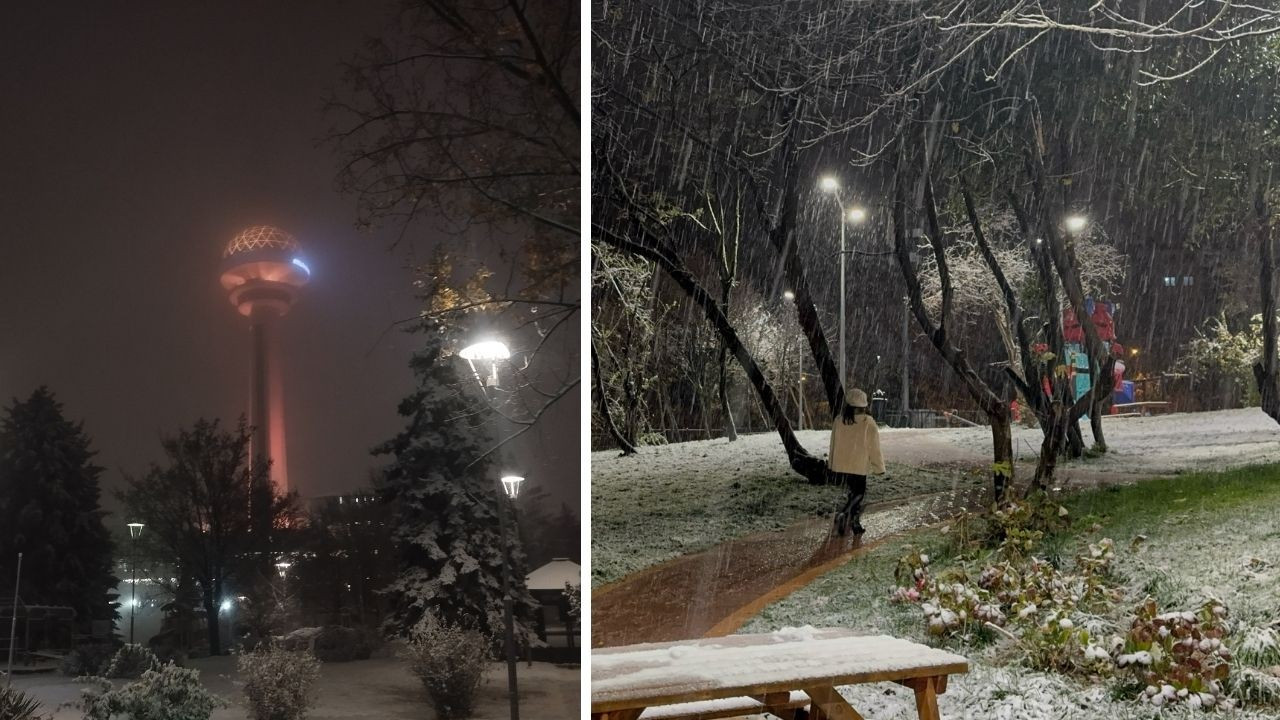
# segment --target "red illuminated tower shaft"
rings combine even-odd
[[[309,270],[300,256],[300,247],[293,237],[272,226],[255,226],[240,233],[224,250],[222,284],[229,292],[231,302],[250,320],[252,355],[250,386],[251,457],[253,462],[271,462],[270,477],[278,492],[283,493],[290,489],[288,473],[279,333],[281,318],[288,313],[295,300],[298,289],[309,280]]]

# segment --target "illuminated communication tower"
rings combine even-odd
[[[250,320],[252,347],[250,421],[253,427],[251,450],[253,461],[269,460],[271,464],[270,477],[280,493],[289,491],[286,454],[283,394],[277,324],[292,306],[299,290],[310,278],[310,270],[302,258],[300,245],[294,237],[275,227],[263,225],[247,228],[230,241],[223,252],[221,284],[228,292],[231,303]]]

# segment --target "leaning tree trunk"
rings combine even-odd
[[[808,453],[798,440],[772,387],[765,378],[761,369],[714,298],[701,286],[692,274],[673,253],[662,247],[656,239],[652,246],[634,241],[618,233],[596,226],[601,240],[622,250],[653,261],[666,272],[703,311],[725,345],[738,361],[752,385],[782,441],[792,469],[813,484],[826,482],[826,463]],[[648,232],[642,228],[636,228],[647,236]]]
[[[631,455],[636,453],[636,447],[626,439],[618,429],[612,417],[609,407],[598,356],[597,348],[593,337],[591,343],[591,351],[592,371],[595,376],[599,410],[603,424],[610,435],[618,444],[623,456]]]

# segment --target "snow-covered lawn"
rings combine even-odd
[[[1076,520],[1072,532],[1045,546],[1068,556],[1080,543],[1106,536],[1116,540],[1117,554],[1114,566],[1126,589],[1125,610],[1151,594],[1165,609],[1191,610],[1212,596],[1228,605],[1235,628],[1230,640],[1239,657],[1246,636],[1256,644],[1252,662],[1263,666],[1280,665],[1280,648],[1272,644],[1259,660],[1256,650],[1268,646],[1266,627],[1280,623],[1280,465],[1211,474],[1194,474],[1084,492],[1064,499]],[[972,659],[971,673],[953,678],[940,704],[944,718],[1062,720],[1181,718],[1185,711],[1163,711],[1113,696],[1110,685],[1084,683],[1059,675],[1028,670],[1017,662],[1017,652],[1003,644],[974,649],[951,643],[947,647]],[[941,531],[920,531],[869,552],[765,610],[745,626],[741,632],[765,632],[802,625],[842,627],[927,641],[919,606],[891,604],[888,600],[896,560],[912,545],[929,549],[939,567],[946,565],[946,536]],[[843,691],[868,720],[916,717],[911,692],[886,684],[848,688]],[[1229,717],[1255,719],[1279,717],[1275,707],[1239,710]],[[1205,717],[1203,712],[1189,712],[1185,716]]]
[[[420,682],[410,674],[403,662],[393,658],[376,658],[371,660],[323,664],[318,686],[318,701],[307,717],[311,720],[427,720],[434,717]],[[518,668],[522,718],[533,720],[555,720],[578,717],[580,705],[579,668],[538,663],[531,666],[521,663]],[[214,720],[242,720],[247,717],[242,701],[242,691],[235,681],[235,658],[225,657],[192,660],[189,665],[200,670],[202,680],[209,689],[234,704],[213,713]],[[38,699],[47,712],[78,697],[84,685],[58,675],[15,676],[14,685]],[[473,717],[479,720],[501,720],[509,717],[505,665],[494,664],[481,691],[482,698]],[[55,711],[52,720],[80,720],[83,714],[67,708]]]
[[[698,441],[642,448],[636,456],[620,457],[616,451],[593,452],[591,472],[593,586],[605,583],[675,556],[701,550],[729,539],[761,531],[780,529],[802,517],[831,513],[844,492],[836,487],[810,485],[789,469],[779,437],[774,433],[744,435],[734,444],[724,440]],[[959,483],[968,484],[982,482],[953,469],[912,467],[893,462],[890,437],[897,431],[887,430],[885,441],[891,481],[870,483],[867,502],[878,503],[951,489]],[[814,454],[825,454],[827,433],[820,431],[801,432],[802,443]]]
[[[841,493],[835,488],[809,486],[788,468],[782,445],[775,432],[742,436],[735,444],[722,439],[642,448],[636,456],[623,458],[615,451],[594,452],[591,465],[593,586],[603,584],[675,556],[701,550],[733,538],[779,528],[806,516],[830,514]],[[1058,484],[1066,489],[1202,470],[1216,470],[1280,460],[1280,427],[1258,408],[1135,418],[1112,418],[1104,421],[1110,450],[1104,457],[1059,464]],[[870,482],[868,503],[878,504],[927,493],[986,486],[991,443],[988,427],[926,430],[882,429],[882,444],[888,464],[889,479]],[[1016,428],[1014,434],[1020,472],[1032,471],[1042,436],[1037,428]],[[827,431],[798,432],[802,444],[814,455],[826,454]]]

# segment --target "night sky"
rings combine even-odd
[[[122,471],[139,474],[160,455],[159,436],[204,415],[232,423],[248,404],[249,330],[218,284],[220,250],[242,227],[275,224],[297,236],[314,276],[282,326],[290,481],[304,497],[342,492],[364,485],[375,460],[367,450],[401,428],[395,405],[413,386],[407,364],[414,338],[390,327],[415,313],[405,250],[387,250],[396,229],[356,233],[354,201],[334,189],[335,155],[321,140],[334,122],[322,114],[323,99],[340,85],[340,66],[388,21],[393,3],[313,1],[302,2],[146,3],[25,3],[8,5],[0,32],[0,396],[6,403],[46,383],[93,438],[108,490],[120,486]],[[578,507],[578,401],[576,395],[512,451],[519,469],[555,495]],[[418,252],[431,243],[428,232],[415,239]]]

